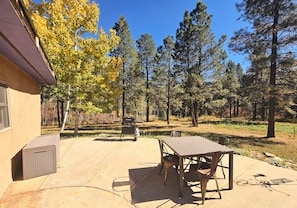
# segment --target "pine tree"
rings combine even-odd
[[[170,124],[170,121],[171,109],[177,109],[182,106],[179,98],[178,96],[181,92],[180,84],[179,84],[177,79],[178,77],[176,72],[174,69],[174,48],[175,44],[174,39],[172,36],[168,36],[163,40],[164,48],[164,62],[167,73],[166,82],[167,93],[166,91],[167,99],[166,112],[167,118],[166,116],[167,124]]]
[[[227,56],[226,52],[223,48],[223,46],[226,40],[227,36],[223,35],[218,41],[218,42],[213,53],[214,58],[213,60],[214,64],[213,65],[212,76],[208,78],[209,82],[207,83],[208,93],[205,103],[205,113],[208,115],[212,114],[213,112],[220,115],[220,117],[222,117],[225,110],[226,105],[228,101],[228,87],[227,89],[225,83],[226,77],[226,65],[225,61],[227,60]]]
[[[121,83],[122,91],[122,117],[124,117],[126,112],[126,107],[128,104],[128,108],[131,109],[130,105],[132,104],[130,103],[128,98],[132,96],[128,94],[132,94],[135,92],[132,90],[135,83],[135,77],[133,77],[131,71],[135,70],[137,59],[137,53],[134,42],[129,29],[129,25],[127,21],[124,16],[121,16],[119,20],[115,25],[113,29],[117,30],[117,34],[121,39],[118,46],[117,47],[111,54],[121,58],[122,60],[122,69],[119,77],[118,78],[118,83]]]
[[[284,67],[281,63],[289,63],[288,60],[294,57],[290,56],[290,51],[297,41],[295,32],[297,28],[297,11],[296,2],[293,0],[264,0],[260,1],[254,0],[247,0],[236,5],[241,14],[241,18],[251,24],[253,28],[249,29],[248,28],[237,31],[232,39],[230,46],[233,50],[250,54],[257,48],[258,44],[265,45],[263,46],[265,57],[269,58],[269,84],[268,95],[269,105],[268,124],[267,137],[275,137],[275,114],[278,98],[281,95],[278,87],[278,79],[279,81]],[[292,63],[289,67],[287,64],[286,68],[292,68]]]
[[[136,42],[137,43],[138,51],[139,65],[145,75],[145,85],[146,93],[145,91],[146,109],[146,122],[149,122],[150,109],[151,93],[150,83],[153,70],[154,66],[154,61],[156,50],[155,42],[153,40],[151,35],[147,34],[143,34]]]
[[[215,41],[215,37],[210,27],[212,16],[207,14],[207,8],[201,0],[197,4],[195,9],[190,13],[186,10],[183,21],[180,23],[180,27],[176,33],[176,37],[175,58],[177,70],[181,72],[183,76],[182,80],[185,92],[184,95],[184,103],[189,107],[193,126],[198,126],[198,117],[202,112],[206,98],[208,94],[207,86],[205,81],[209,78],[211,73],[216,70],[218,59],[217,55],[214,55],[218,49],[219,45]]]
[[[160,119],[165,120],[166,105],[167,99],[167,95],[166,97],[167,91],[167,81],[166,64],[164,60],[164,46],[159,46],[157,49],[156,55],[154,61],[154,66],[151,81],[151,106],[153,107],[153,111],[159,118]]]
[[[153,76],[154,84],[154,92],[155,98],[154,100],[161,104],[157,105],[162,107],[161,111],[163,116],[167,115],[166,116],[167,124],[170,124],[171,109],[176,109],[180,107],[180,101],[178,95],[181,91],[179,83],[178,83],[176,74],[174,70],[174,61],[173,57],[174,51],[174,40],[173,36],[167,36],[163,41],[163,45],[158,47],[155,61],[156,63],[154,72]]]
[[[232,61],[227,62],[226,73],[224,77],[225,78],[223,84],[224,88],[227,89],[228,92],[227,97],[228,95],[229,111],[229,118],[232,119],[232,106],[235,100],[238,99],[238,90],[240,86],[237,74],[236,67],[235,63]]]

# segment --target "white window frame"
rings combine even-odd
[[[5,84],[0,82],[0,131],[1,131],[10,127],[11,126],[10,121],[9,105],[8,94],[8,86]]]

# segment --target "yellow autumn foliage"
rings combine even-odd
[[[90,104],[99,108],[106,108],[102,104],[107,104],[98,101],[110,96],[119,94],[120,90],[115,82],[122,64],[121,60],[109,56],[110,51],[118,45],[120,39],[114,30],[110,30],[108,35],[102,28],[98,31],[98,25],[100,10],[97,4],[88,0],[44,0],[41,4],[37,4],[29,0],[23,0],[27,7],[35,27],[57,76],[57,88],[61,95],[68,96],[74,101],[73,106],[76,108],[81,108],[85,105],[90,110]],[[97,98],[101,96],[102,99]]]

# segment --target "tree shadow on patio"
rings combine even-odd
[[[179,179],[178,175],[173,168],[169,170],[168,178],[166,186],[163,185],[163,176],[164,172],[162,171],[161,175],[159,175],[159,167],[154,167],[150,167],[133,169],[129,169],[129,176],[130,184],[131,198],[132,204],[135,204],[152,201],[161,201],[159,206],[163,206],[166,204],[172,207],[179,203],[180,205],[187,204],[200,204],[201,198],[198,193],[197,197],[193,196],[193,190],[185,184],[183,195],[180,199],[178,192],[179,188]]]

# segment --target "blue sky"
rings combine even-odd
[[[176,30],[179,28],[179,24],[183,19],[183,15],[186,10],[191,11],[196,7],[198,0],[146,0],[148,1],[140,0],[95,0],[99,5],[100,10],[99,27],[102,27],[106,32],[115,25],[115,23],[119,20],[120,16],[124,16],[128,22],[133,38],[135,41],[140,38],[141,35],[147,33],[151,35],[157,46],[162,45],[164,39],[167,35],[171,35],[175,37]],[[240,14],[236,11],[235,3],[241,0],[203,0],[204,4],[206,4],[208,8],[208,14],[212,14],[213,16],[211,27],[216,37],[219,38],[222,34],[226,34],[228,38],[225,48],[228,53],[228,59],[241,64],[244,68],[250,64],[246,61],[244,56],[236,54],[227,49],[228,40],[233,36],[234,31],[246,26],[246,23],[237,20]]]
[[[183,20],[183,15],[186,10],[191,11],[196,7],[198,0],[120,0],[95,0],[95,2],[99,5],[100,11],[99,24],[107,33],[115,24],[119,20],[120,16],[124,16],[128,22],[134,41],[140,38],[141,35],[147,33],[152,35],[157,47],[163,44],[163,39],[168,35],[175,36],[176,31],[179,27],[179,23]],[[229,39],[235,34],[233,33],[241,28],[246,27],[247,23],[238,20],[240,15],[235,7],[235,3],[243,1],[241,0],[202,0],[207,6],[208,14],[213,14],[211,28],[217,38],[221,37],[221,35],[226,34],[228,39],[225,45],[225,49],[228,53],[228,59],[241,64],[244,69],[249,66],[249,63],[243,55],[232,53],[227,46]],[[32,0],[40,4],[41,0]],[[93,0],[88,1],[93,2]]]

